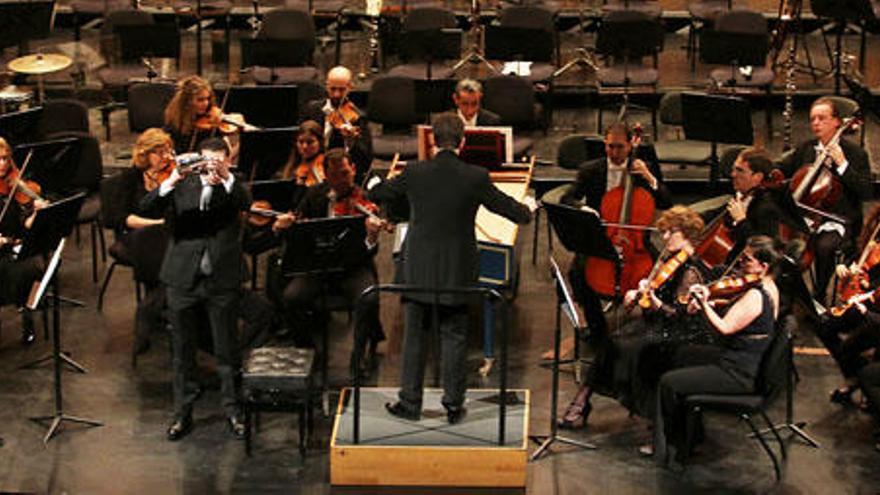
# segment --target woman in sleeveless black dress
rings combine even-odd
[[[693,286],[692,292],[708,321],[722,336],[720,358],[716,364],[682,368],[665,373],[659,383],[655,425],[654,446],[656,458],[663,460],[667,457],[666,446],[675,448],[677,461],[688,457],[694,440],[687,437],[686,423],[689,419],[685,401],[688,396],[696,394],[739,394],[750,393],[755,390],[755,382],[762,357],[769,345],[774,331],[779,302],[779,292],[770,273],[779,257],[774,247],[774,241],[765,235],[748,238],[741,260],[743,271],[747,274],[757,274],[761,276],[761,284],[749,290],[734,303],[722,318],[708,302],[708,290],[702,285]],[[649,453],[650,449],[642,448],[643,453]],[[691,431],[701,431],[698,426]]]

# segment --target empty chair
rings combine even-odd
[[[168,83],[138,83],[131,86],[128,91],[128,116],[129,128],[132,133],[139,133],[149,128],[162,128],[164,124],[164,109],[175,93],[175,85]]]
[[[711,144],[703,141],[688,140],[683,138],[681,126],[683,125],[682,100],[680,92],[668,92],[660,100],[658,111],[660,123],[668,127],[663,131],[672,131],[674,137],[666,137],[669,132],[665,132],[655,141],[654,145],[658,160],[661,163],[693,164],[698,165],[709,165],[711,161]]]
[[[43,111],[39,123],[39,134],[42,140],[50,140],[89,133],[88,107],[82,101],[71,99],[55,99],[46,101],[43,106]]]
[[[418,155],[417,140],[413,131],[413,126],[423,122],[423,118],[416,111],[415,81],[411,78],[400,76],[386,76],[378,78],[374,81],[370,92],[367,109],[368,121],[382,125],[382,133],[372,135],[372,144],[374,157],[389,159],[399,152],[401,160],[414,158]]]
[[[266,14],[256,40],[242,40],[244,56],[251,59],[243,61],[243,65],[252,68],[254,80],[259,84],[291,84],[303,81],[317,81],[318,71],[313,65],[313,54],[315,46],[315,25],[311,14],[299,9],[288,8],[271,11]],[[255,45],[253,56],[245,52],[248,42]]]
[[[697,0],[688,3],[688,11],[690,15],[689,22],[688,39],[687,48],[688,56],[691,62],[691,68],[694,72],[698,50],[698,36],[702,29],[713,24],[716,18],[732,9],[732,0]]]
[[[454,13],[450,10],[433,7],[417,7],[408,11],[402,21],[401,57],[405,63],[390,68],[388,75],[410,77],[414,79],[445,79],[453,76],[451,69],[443,64],[445,60],[458,58],[460,50],[461,31],[444,34],[443,30],[452,30],[458,26]],[[446,46],[449,40],[454,40],[457,35],[458,45],[452,44],[452,49]]]
[[[502,9],[497,26],[489,25],[486,34],[486,56],[493,60],[516,61],[526,61],[531,62],[528,75],[522,76],[533,82],[550,80],[556,68],[554,61],[558,58],[558,39],[553,11],[541,6],[510,6]]]
[[[536,102],[535,91],[531,82],[521,77],[501,75],[488,78],[484,84],[484,94],[482,103],[485,108],[499,115],[501,119],[501,125],[513,127],[515,132],[514,151],[515,156],[523,156],[533,147],[534,140],[528,133],[537,129],[546,129],[540,105]]]
[[[662,7],[659,1],[655,0],[604,0],[602,8],[603,12],[614,12],[626,10],[639,12],[654,18],[659,18],[662,14]]]

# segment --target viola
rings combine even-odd
[[[597,257],[587,257],[585,264],[585,273],[586,281],[595,292],[606,297],[618,297],[625,292],[638,287],[639,281],[647,277],[654,264],[651,254],[646,247],[644,241],[644,232],[654,219],[655,205],[653,195],[644,188],[636,187],[629,171],[632,163],[632,157],[627,161],[627,170],[624,174],[623,184],[606,192],[601,202],[600,215],[604,223],[609,224],[606,228],[606,235],[615,248],[619,256],[619,262]]]
[[[688,252],[682,249],[661,264],[659,259],[648,279],[648,286],[649,290],[642,292],[638,300],[638,305],[643,309],[649,309],[653,306],[649,291],[655,291],[662,287],[677,271],[687,260],[690,256]]]

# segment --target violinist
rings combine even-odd
[[[231,149],[233,163],[238,154],[238,134],[240,130],[251,128],[240,114],[226,114],[217,103],[215,94],[209,82],[194,74],[177,82],[177,90],[164,111],[165,129],[171,136],[175,145],[175,153],[180,154],[193,151],[202,140],[215,136],[222,136]]]
[[[377,284],[378,276],[373,258],[378,250],[378,236],[385,223],[373,214],[365,217],[367,235],[365,239],[368,255],[359,263],[344,273],[334,276],[330,283],[330,291],[341,294],[348,301],[353,304],[357,302],[354,312],[354,347],[352,355],[352,364],[357,353],[364,357],[361,361],[367,370],[375,361],[377,344],[386,339],[379,318],[379,303],[378,294],[374,293],[364,299],[359,296],[368,287]],[[296,211],[279,216],[272,227],[277,232],[291,228],[299,219],[313,219],[362,214],[365,209],[375,214],[377,207],[365,198],[364,191],[354,183],[355,171],[343,149],[335,148],[325,154],[326,181],[309,188]],[[297,276],[285,282],[279,272],[270,273],[267,291],[277,304],[284,308],[289,328],[296,329],[315,328],[308,324],[308,312],[316,308],[322,286],[326,281],[317,276]],[[296,336],[300,343],[310,343],[312,335],[303,334]]]
[[[755,391],[755,381],[762,358],[771,343],[779,307],[779,291],[774,283],[772,271],[779,258],[772,237],[756,236],[748,239],[741,258],[743,274],[756,276],[759,281],[733,302],[723,317],[709,302],[709,289],[704,285],[696,285],[691,288],[696,307],[721,340],[720,356],[714,364],[685,367],[664,373],[658,386],[657,415],[655,421],[653,446],[645,446],[639,450],[644,455],[654,454],[658,460],[664,460],[671,454],[666,447],[675,447],[675,461],[681,462],[689,456],[697,438],[688,438],[687,421],[698,421],[693,437],[698,437],[702,427],[698,417],[690,417],[686,404],[687,396],[697,394],[749,394]]]
[[[369,169],[373,159],[372,142],[368,124],[362,113],[348,97],[353,87],[351,71],[344,66],[336,66],[327,73],[325,86],[326,92],[326,99],[312,101],[306,105],[301,116],[301,120],[313,120],[323,128],[323,149],[339,147],[344,148],[350,157],[356,171],[355,180],[358,184]]]
[[[825,211],[847,219],[846,225],[825,219],[813,228],[812,244],[815,257],[816,283],[813,289],[815,298],[824,304],[827,285],[834,272],[836,253],[840,249],[847,253],[851,252],[862,226],[862,203],[871,198],[870,169],[867,153],[861,147],[842,138],[835,145],[832,141],[843,123],[838,109],[830,98],[823,97],[814,101],[810,110],[810,124],[814,139],[804,143],[782,161],[781,168],[786,177],[793,177],[799,168],[812,166],[818,154],[827,151],[828,158],[825,163],[830,163],[831,176],[841,184],[839,198],[829,198],[833,203]]]
[[[580,166],[575,182],[571,185],[561,198],[561,203],[572,206],[580,206],[581,202],[585,202],[585,206],[598,212],[606,192],[620,186],[624,175],[629,167],[636,186],[648,190],[654,198],[657,206],[661,208],[670,206],[669,193],[662,181],[662,174],[659,167],[652,162],[649,166],[644,160],[637,158],[629,160],[633,149],[635,138],[630,127],[622,123],[614,123],[606,129],[604,139],[606,157],[588,161]],[[607,325],[602,311],[599,296],[587,283],[585,276],[586,257],[577,254],[569,272],[573,290],[578,301],[584,309],[585,316],[593,335],[607,335]]]
[[[688,312],[686,296],[691,285],[705,280],[705,266],[695,253],[693,242],[704,226],[699,215],[685,206],[676,205],[664,212],[656,221],[656,226],[663,234],[665,256],[660,258],[650,277],[639,284],[639,288],[626,292],[623,306],[639,308],[638,313],[612,335],[606,333],[591,336],[591,344],[596,350],[594,362],[587,373],[585,384],[580,389],[559,422],[561,428],[585,426],[591,410],[590,399],[594,392],[612,395],[633,412],[647,418],[652,416],[657,379],[664,372],[676,366],[677,350],[681,345],[706,343],[710,341],[701,318],[692,317]]]
[[[880,310],[877,305],[877,300],[862,300],[862,295],[871,295],[880,285],[880,246],[877,239],[873,237],[880,222],[880,206],[876,206],[868,216],[858,242],[858,251],[865,254],[863,263],[854,262],[849,266],[839,264],[836,269],[841,281],[856,276],[859,286],[854,294],[847,293],[838,306],[823,315],[817,328],[817,335],[828,350],[840,369],[845,383],[831,392],[830,402],[844,405],[853,405],[852,396],[859,388],[858,373],[869,361],[862,355],[867,351],[880,345]],[[850,299],[857,302],[849,303]]]
[[[28,196],[11,195],[12,186],[18,175],[18,169],[13,160],[12,149],[5,139],[0,136],[0,207],[4,213],[0,221],[0,305],[15,304],[20,308],[22,319],[21,340],[23,344],[32,344],[35,339],[34,324],[31,311],[25,307],[32,285],[38,280],[42,272],[42,263],[38,256],[25,259],[17,259],[15,246],[34,221],[36,211],[48,205],[43,199],[28,200]],[[21,180],[19,187],[27,181]]]
[[[308,120],[300,124],[295,136],[294,146],[290,156],[282,170],[280,178],[284,180],[294,180],[298,185],[312,186],[324,182],[325,176],[323,139],[322,128],[316,121]]]
[[[138,137],[132,149],[132,166],[122,172],[117,180],[118,187],[106,188],[112,208],[106,208],[109,218],[105,219],[106,224],[112,226],[125,257],[132,261],[138,282],[143,283],[146,288],[145,297],[137,303],[132,357],[134,363],[137,356],[149,349],[151,332],[160,329],[162,308],[164,304],[164,290],[159,281],[159,271],[167,242],[167,235],[164,229],[164,219],[160,212],[147,213],[141,210],[140,204],[144,197],[168,178],[175,167],[172,139],[169,134],[159,128],[149,128]]]

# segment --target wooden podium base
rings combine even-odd
[[[468,390],[465,406],[468,410],[467,416],[458,424],[449,425],[441,403],[442,389],[426,389],[421,421],[409,421],[394,417],[385,410],[384,403],[397,401],[397,388],[363,388],[361,392],[360,444],[352,443],[353,417],[350,401],[351,389],[345,389],[340,397],[331,438],[330,473],[331,485],[364,486],[436,486],[459,487],[525,487],[527,462],[529,390],[510,390],[508,395],[517,397],[516,403],[508,399],[505,441],[503,446],[498,445],[498,391],[491,389]]]

